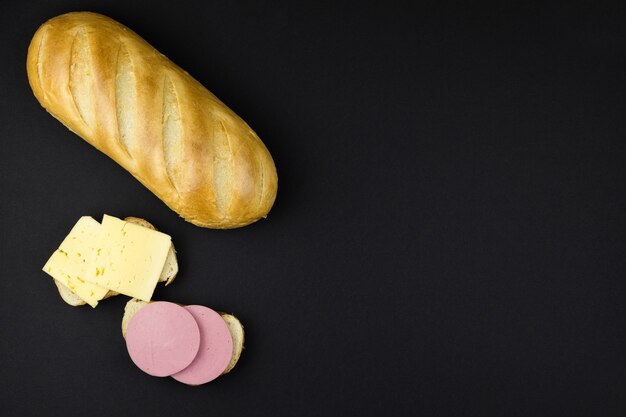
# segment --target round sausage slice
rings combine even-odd
[[[195,305],[185,307],[193,316],[199,326],[200,332],[200,347],[197,355],[191,364],[186,368],[180,372],[171,376],[179,382],[191,385],[200,385],[211,381],[222,374],[230,362],[233,352],[233,344],[232,337],[226,323],[218,313],[207,307]]]
[[[160,301],[149,303],[138,311],[131,320],[128,326],[126,336],[126,343],[129,354],[133,362],[143,371],[150,375],[160,377],[169,376],[178,372],[185,368],[194,360],[200,345],[200,331],[192,314],[184,308],[174,303]]]

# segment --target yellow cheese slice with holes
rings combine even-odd
[[[102,287],[145,301],[150,301],[164,266],[171,243],[171,239],[169,235],[134,224],[122,220],[112,216],[104,215],[99,234],[96,243],[96,248],[91,273],[85,275],[85,279]]]
[[[90,281],[85,278],[92,270],[92,264],[95,253],[95,246],[100,233],[101,225],[88,215],[80,218],[60,246],[52,255],[44,266],[42,270],[66,286],[71,291],[94,308],[109,290]]]

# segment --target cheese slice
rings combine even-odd
[[[171,239],[169,235],[118,219],[112,216],[104,215],[99,235],[96,242],[96,251],[90,273],[85,275],[85,279],[102,287],[145,301],[150,301],[164,266],[171,243]]]
[[[85,277],[92,271],[92,264],[96,242],[100,232],[101,225],[88,215],[80,218],[60,246],[52,255],[44,266],[43,271],[47,273],[70,289],[75,294],[94,308],[109,290],[89,281]]]

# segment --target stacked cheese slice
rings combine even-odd
[[[165,264],[171,244],[170,236],[154,230],[110,216],[105,214],[101,224],[89,216],[81,217],[71,231],[45,265],[43,270],[64,285],[93,308],[110,290],[146,301],[150,300]]]

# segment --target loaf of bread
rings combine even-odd
[[[271,156],[263,143],[246,123],[197,81],[128,28],[105,16],[88,12],[74,12],[55,17],[42,25],[35,34],[28,49],[27,68],[29,83],[37,99],[46,110],[72,131],[117,162],[183,218],[197,226],[213,228],[232,228],[246,225],[266,216],[273,204],[277,190],[277,173]]]

